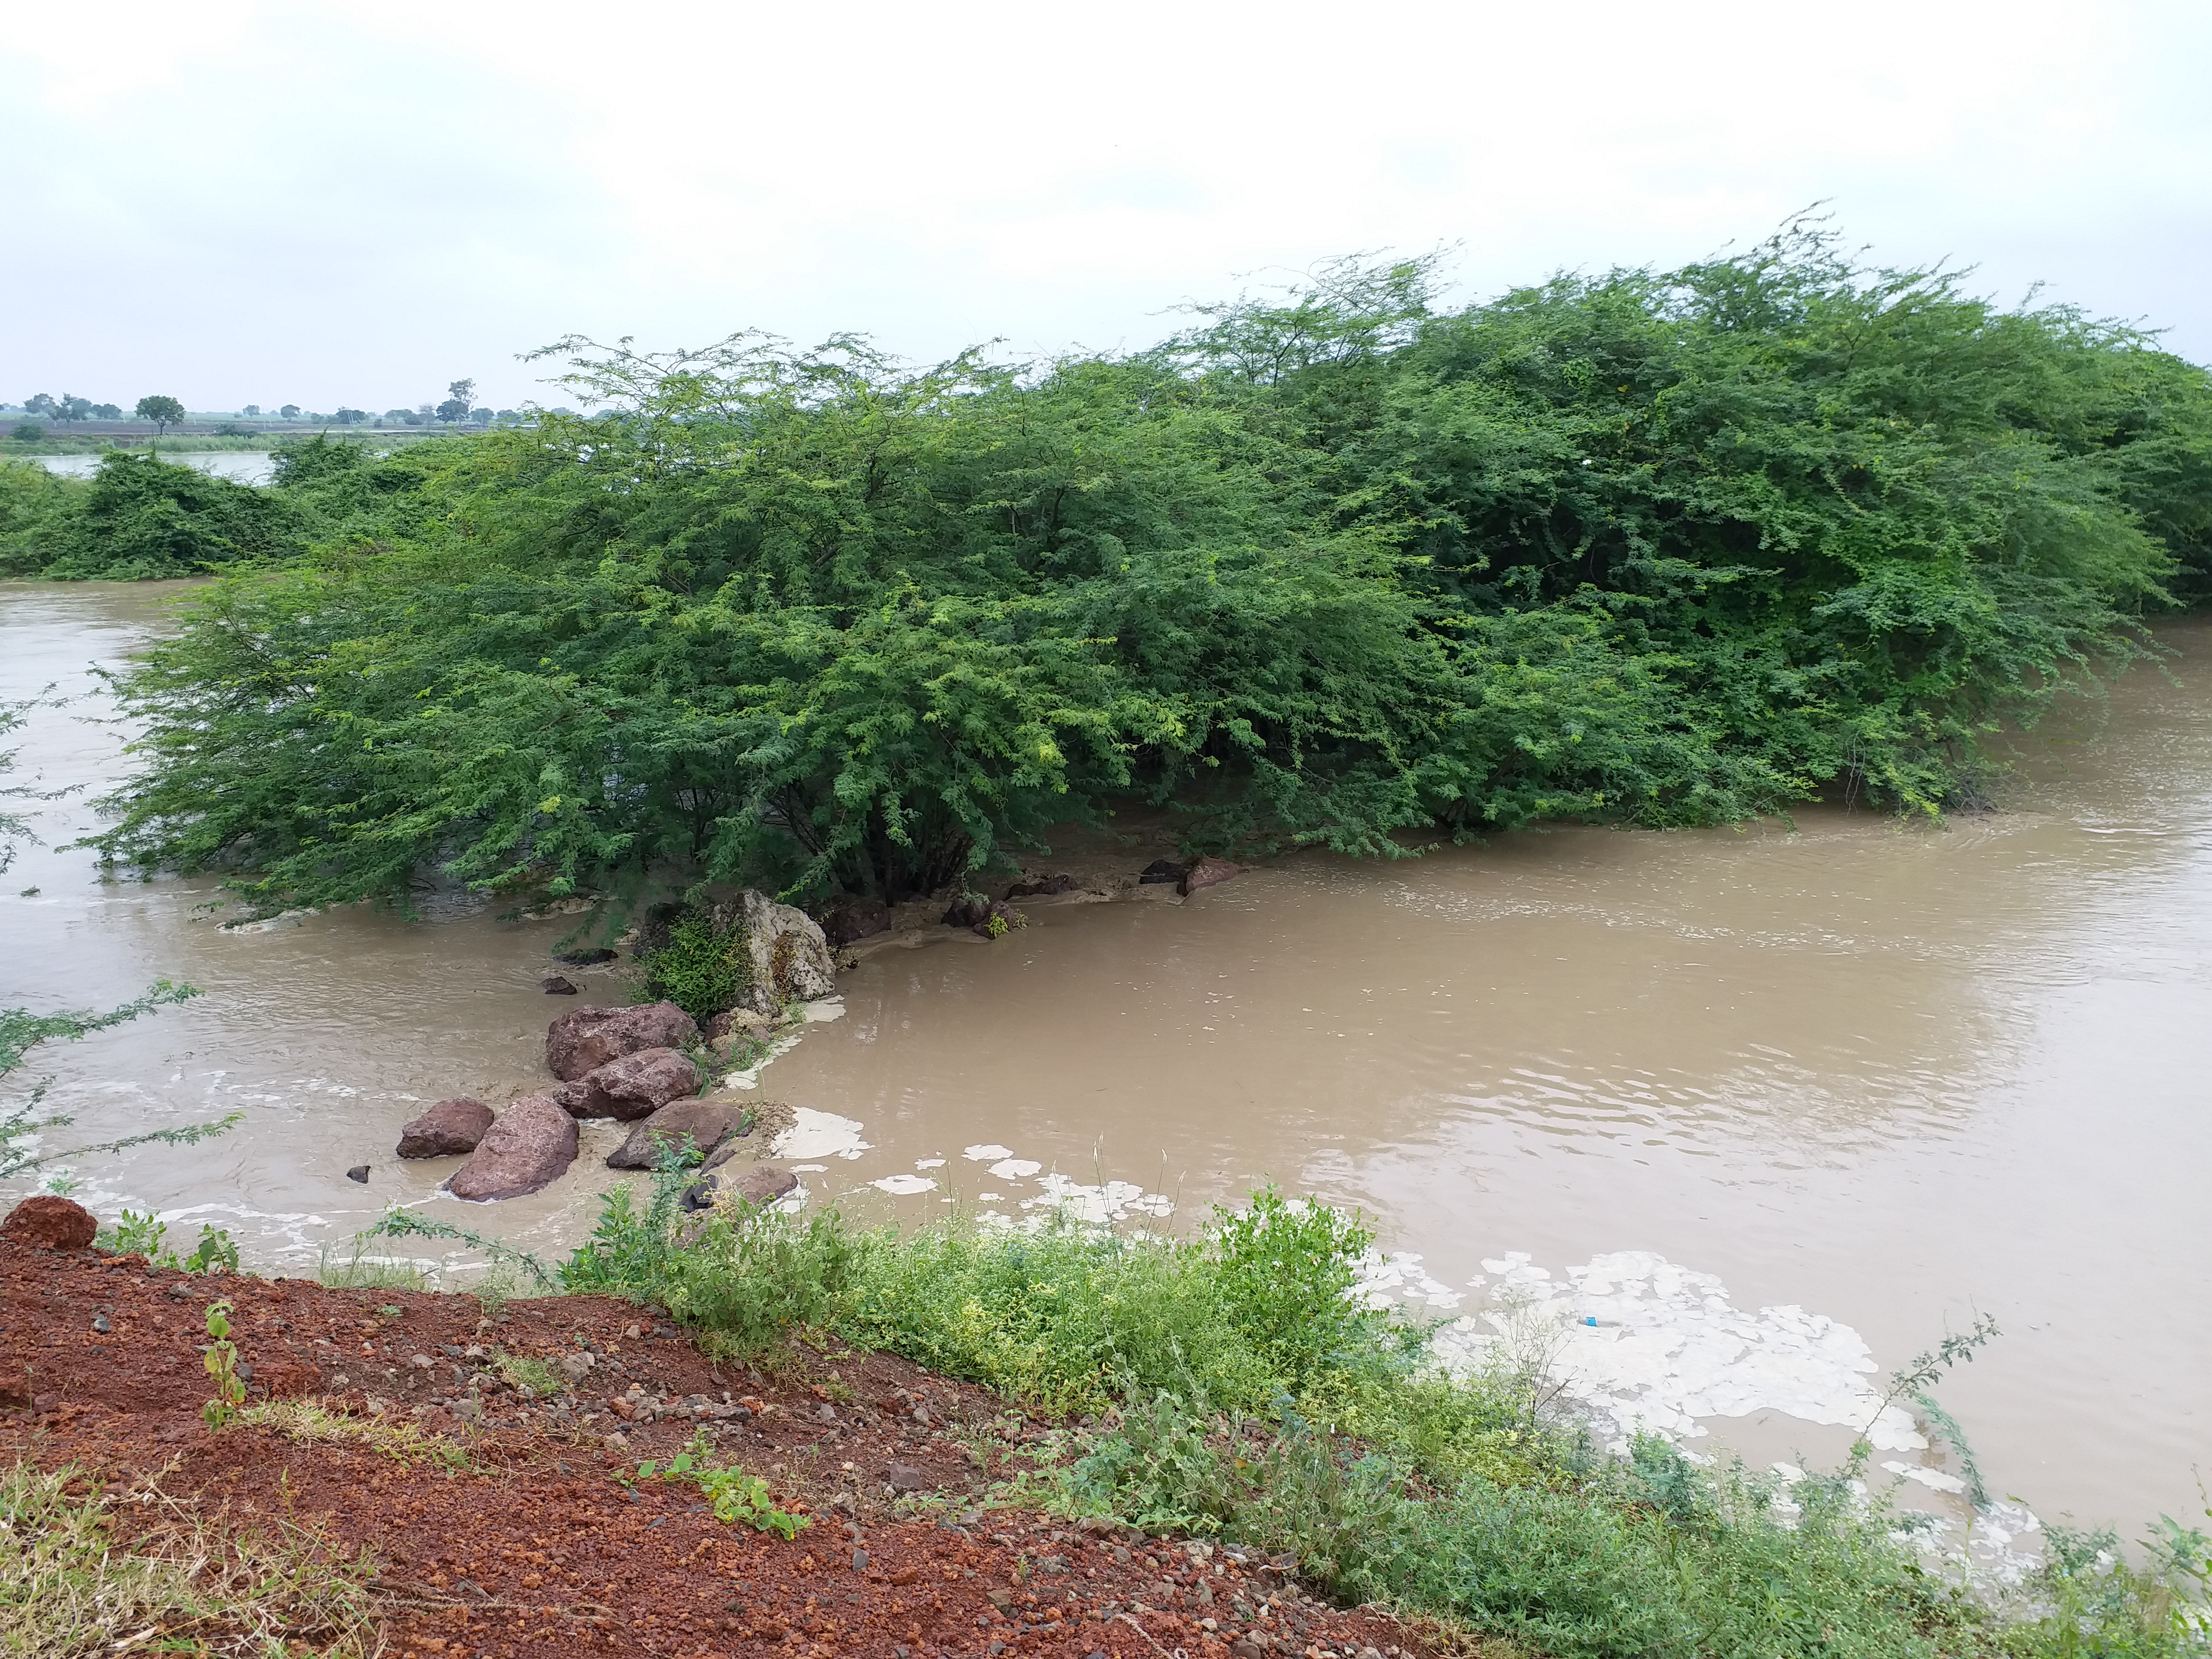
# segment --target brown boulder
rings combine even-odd
[[[1220,859],[1207,856],[1200,858],[1188,866],[1178,884],[1178,891],[1186,896],[1204,888],[1226,882],[1242,872],[1243,866]]]
[[[754,1206],[765,1205],[794,1190],[799,1184],[799,1176],[791,1170],[775,1164],[763,1163],[752,1165],[739,1175],[731,1188],[738,1197]]]
[[[769,1203],[799,1187],[799,1176],[792,1170],[769,1163],[739,1165],[734,1162],[742,1143],[734,1136],[726,1139],[703,1167],[701,1179],[684,1194],[684,1201],[687,1209],[704,1210],[724,1200],[735,1199],[757,1207]]]
[[[489,1106],[472,1097],[463,1097],[441,1101],[404,1126],[396,1154],[404,1159],[462,1155],[474,1152],[494,1121],[494,1114]]]
[[[744,1109],[732,1103],[695,1099],[682,1099],[666,1104],[637,1124],[621,1146],[605,1160],[609,1167],[619,1169],[652,1169],[661,1144],[679,1144],[687,1135],[701,1154],[711,1156],[726,1139],[739,1132]]]
[[[580,1008],[552,1021],[548,1029],[547,1064],[556,1077],[571,1082],[611,1060],[647,1048],[678,1048],[696,1042],[700,1032],[690,1017],[671,1002],[632,1006]]]
[[[693,1062],[671,1048],[651,1048],[629,1054],[607,1062],[552,1093],[552,1099],[575,1117],[609,1117],[625,1121],[647,1117],[671,1102],[696,1092],[701,1075]]]
[[[826,942],[833,948],[888,931],[891,922],[888,908],[881,899],[858,896],[846,896],[834,902],[823,913],[820,922]]]
[[[21,1246],[49,1250],[83,1250],[91,1245],[98,1230],[97,1219],[79,1204],[58,1195],[42,1194],[23,1199],[0,1224],[0,1237]]]
[[[494,1122],[469,1160],[447,1182],[448,1190],[456,1197],[479,1202],[510,1199],[538,1191],[564,1173],[577,1156],[579,1139],[576,1121],[545,1092],[520,1097]]]
[[[1063,872],[1034,880],[1018,883],[1009,888],[1005,896],[1009,900],[1033,896],[1057,896],[1077,890],[1080,884],[1073,875]]]

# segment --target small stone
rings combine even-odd
[[[544,994],[558,995],[575,995],[580,994],[578,987],[564,976],[556,975],[540,980],[541,989]]]
[[[895,1492],[912,1492],[927,1490],[933,1484],[927,1474],[915,1466],[896,1462],[890,1465],[886,1472],[887,1483]]]
[[[618,1431],[605,1436],[603,1443],[607,1451],[619,1454],[628,1451],[629,1443],[625,1436]]]
[[[110,1334],[112,1328],[110,1322],[105,1315],[95,1315],[92,1322],[92,1328],[94,1333],[101,1334]]]
[[[350,1167],[346,1172],[347,1178],[358,1183],[366,1184],[369,1178],[370,1166],[366,1164]]]
[[[852,1570],[856,1572],[862,1572],[867,1569],[870,1559],[869,1553],[865,1548],[854,1550],[852,1556]]]
[[[577,1352],[563,1355],[558,1363],[558,1368],[563,1376],[572,1384],[580,1383],[586,1378],[597,1364],[594,1356],[587,1352]]]

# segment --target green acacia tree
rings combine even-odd
[[[157,426],[157,438],[166,434],[167,425],[182,423],[186,414],[179,399],[164,395],[150,395],[139,399],[133,410],[137,419],[155,422]]]
[[[974,351],[935,366],[896,363],[851,336],[807,350],[754,332],[679,354],[571,339],[548,349],[583,416],[560,412],[368,465],[307,464],[283,495],[318,545],[313,558],[216,585],[125,680],[146,769],[117,794],[106,852],[152,866],[223,867],[257,905],[396,898],[428,867],[497,891],[750,882],[801,895],[925,893],[994,864],[1054,823],[1095,820],[1131,799],[1176,808],[1193,851],[1314,844],[1376,857],[1548,817],[1674,825],[1735,820],[1832,789],[1931,814],[1987,791],[1989,736],[2144,652],[2143,617],[2191,590],[2212,550],[2212,384],[2144,336],[2059,309],[2002,312],[1944,274],[1863,268],[1819,227],[1797,227],[1741,257],[1561,279],[1454,311],[1436,305],[1429,264],[1337,265],[1294,291],[1209,307],[1154,350],[1015,365]]]

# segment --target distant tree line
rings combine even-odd
[[[415,409],[393,408],[380,419],[364,410],[343,406],[322,415],[288,403],[266,411],[258,404],[244,404],[238,417],[312,422],[345,427],[378,425],[489,427],[495,423],[514,423],[525,418],[523,412],[474,404],[475,381],[464,379],[449,384],[445,399],[435,403],[426,401]],[[58,397],[42,392],[27,397],[20,406],[27,418],[13,427],[11,436],[32,443],[46,436],[40,419],[64,425],[88,420],[115,421],[125,417],[121,407],[65,393]],[[173,397],[157,396],[140,399],[133,411],[134,418],[155,422],[158,434],[187,419],[182,403]],[[151,407],[172,412],[158,415],[149,412]]]

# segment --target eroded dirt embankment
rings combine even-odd
[[[988,1501],[994,1483],[1055,1455],[1055,1431],[988,1395],[888,1356],[801,1347],[775,1371],[710,1363],[682,1335],[631,1304],[591,1297],[512,1302],[489,1316],[472,1296],[327,1289],[310,1280],[186,1275],[149,1268],[143,1258],[33,1249],[0,1240],[0,1438],[8,1454],[52,1469],[73,1462],[111,1498],[124,1535],[149,1485],[243,1528],[288,1518],[374,1558],[387,1652],[540,1656],[572,1650],[668,1656],[764,1651],[927,1656],[1046,1653],[1152,1659],[1366,1653],[1416,1659],[1426,1650],[1387,1616],[1328,1608],[1306,1599],[1274,1565],[1093,1523],[1079,1527]],[[665,1457],[703,1432],[715,1462],[754,1472],[810,1524],[791,1539],[716,1520],[694,1486],[634,1478],[640,1459]],[[206,1427],[205,1308],[228,1297],[250,1404],[295,1400],[371,1435],[309,1439],[267,1424]],[[398,1425],[435,1438],[444,1459],[379,1443],[373,1428]],[[550,1397],[527,1395],[508,1379],[548,1376],[561,1382]]]

